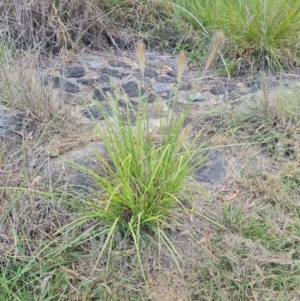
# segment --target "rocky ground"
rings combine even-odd
[[[151,121],[154,127],[159,123],[154,108],[157,99],[162,107],[166,107],[171,104],[178,87],[176,70],[177,60],[176,56],[147,53],[147,59],[144,80],[139,67],[135,55],[129,53],[120,55],[109,53],[90,52],[86,51],[79,54],[44,59],[37,69],[39,77],[46,89],[51,90],[51,94],[61,106],[72,112],[72,118],[76,118],[84,127],[89,128],[93,126],[95,120],[100,123],[103,118],[102,113],[111,114],[110,108],[105,103],[109,94],[114,95],[118,100],[118,104],[121,111],[126,106],[126,102],[130,102],[133,108],[137,106],[139,99],[148,100],[149,108],[153,107]],[[191,117],[195,118],[210,107],[223,104],[238,105],[242,101],[252,101],[267,91],[271,93],[284,89],[299,87],[299,75],[295,73],[282,75],[247,77],[229,79],[200,71],[191,65],[187,65],[177,96],[178,102],[175,109],[179,111],[185,106],[187,101],[192,101]],[[66,178],[67,182],[83,186],[87,184],[87,180],[79,173],[70,172],[66,167],[62,167],[61,155],[77,163],[82,164],[90,168],[95,168],[92,149],[96,149],[105,156],[105,146],[94,137],[86,139],[71,136],[63,140],[52,139],[47,147],[32,156],[30,165],[38,176],[52,174],[55,180]],[[24,136],[20,134],[23,122],[29,116],[22,112],[1,105],[0,116],[0,135],[2,141],[14,141],[14,145],[20,145]],[[219,183],[226,178],[226,165],[222,158],[222,151],[210,151],[207,164],[194,174],[194,179],[202,183],[215,184]],[[103,105],[104,111],[99,109],[99,102]]]

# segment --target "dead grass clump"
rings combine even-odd
[[[87,44],[95,43],[95,37],[99,38],[105,26],[104,15],[97,5],[97,1],[70,1],[62,0],[56,1],[48,0],[30,1],[24,0],[16,2],[8,0],[3,0],[0,5],[0,18],[2,26],[1,30],[3,35],[11,45],[36,51],[48,47],[57,51],[62,47],[72,47],[77,41],[81,41]]]

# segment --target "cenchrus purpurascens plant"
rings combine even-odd
[[[157,132],[152,128],[149,115],[148,102],[140,97],[136,111],[132,110],[131,103],[127,101],[126,108],[121,112],[114,97],[109,94],[106,104],[99,107],[104,117],[104,128],[97,128],[97,132],[104,143],[109,157],[105,159],[98,153],[94,152],[104,166],[106,172],[101,175],[81,166],[76,166],[91,175],[95,179],[99,194],[89,199],[80,199],[83,205],[81,216],[76,220],[59,231],[72,231],[86,221],[97,220],[102,226],[96,235],[105,236],[103,245],[99,252],[98,261],[102,260],[103,256],[110,256],[115,250],[122,250],[122,242],[129,241],[134,250],[136,263],[142,268],[141,250],[147,244],[153,242],[154,237],[158,238],[158,247],[167,250],[179,268],[181,257],[169,238],[166,230],[181,222],[176,221],[176,213],[181,212],[189,213],[194,212],[190,206],[178,196],[185,188],[185,181],[193,171],[204,163],[206,157],[203,148],[204,144],[199,142],[199,134],[190,140],[190,127],[184,124],[190,108],[189,102],[185,107],[183,111],[179,114],[175,112],[176,100],[169,99],[168,110],[162,115],[157,102],[157,110],[159,117],[159,126]],[[145,48],[139,43],[137,52],[142,74],[145,67]],[[178,83],[181,82],[185,61],[185,56],[183,52],[178,56]],[[105,108],[108,104],[111,114],[105,114]],[[200,212],[195,212],[201,216]]]

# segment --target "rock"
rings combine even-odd
[[[108,87],[104,87],[99,89],[94,90],[93,98],[99,100],[99,101],[103,101],[107,100],[106,96],[106,92],[113,93],[112,89]]]
[[[50,82],[54,83],[53,84],[53,88],[55,89],[60,88],[65,91],[71,93],[78,93],[80,92],[80,88],[76,85],[57,76],[49,76],[44,82],[45,85],[49,85]]]
[[[114,67],[118,67],[118,68],[122,67],[127,69],[131,69],[131,66],[128,64],[124,62],[117,60],[111,60],[108,62],[110,66]]]
[[[251,93],[253,93],[257,92],[261,89],[264,84],[267,85],[268,88],[276,88],[279,84],[278,82],[274,81],[266,81],[258,80],[254,80],[248,83],[247,82],[247,87],[250,88]]]
[[[93,70],[96,70],[104,66],[103,65],[103,64],[99,62],[95,61],[97,62],[91,61],[93,62],[89,62],[87,63],[89,68]]]
[[[122,79],[124,77],[128,76],[129,74],[130,73],[125,73],[117,70],[115,69],[105,68],[101,68],[100,70],[101,72],[109,75],[110,76],[116,77]]]
[[[91,119],[104,119],[103,113],[104,114],[105,114],[112,117],[113,113],[110,107],[108,106],[102,106],[100,110],[100,107],[95,105],[96,106],[90,106],[82,111],[83,115],[88,118]]]
[[[144,73],[144,75],[145,77],[154,78],[158,76],[158,72],[154,69],[149,67],[146,67]],[[141,72],[140,68],[135,69],[136,72],[141,73]]]
[[[119,99],[118,102],[118,106],[125,111],[127,110],[127,105],[129,110],[130,110],[134,108],[137,108],[138,106],[138,102],[131,100],[126,101],[122,99]]]
[[[207,100],[207,96],[206,98],[202,93],[195,93],[197,94],[193,94],[189,96],[189,99],[193,101],[194,102],[198,102]]]
[[[217,85],[213,86],[210,90],[211,93],[215,95],[219,95],[223,94],[227,92],[232,92],[234,90],[234,86],[232,85]]]
[[[175,94],[175,93],[171,91],[169,91],[165,92],[159,93],[160,97],[165,100],[170,100]]]
[[[109,76],[104,74],[97,78],[91,79],[78,79],[77,82],[85,85],[100,83],[110,83],[110,79]]]
[[[153,103],[157,98],[155,94],[151,93],[145,97],[144,101],[147,101],[149,103]]]
[[[169,76],[173,77],[177,77],[177,73],[176,75],[175,71],[171,70],[172,71],[168,71],[166,74]]]
[[[182,90],[185,91],[191,91],[192,87],[191,84],[182,84],[180,87],[181,92]]]
[[[227,172],[226,168],[217,153],[211,150],[210,149],[206,164],[195,171],[192,176],[197,182],[205,183],[214,185],[219,183],[227,176]]]
[[[82,67],[76,66],[73,66],[69,67],[64,67],[61,71],[62,74],[67,78],[74,77],[72,78],[77,78],[85,76],[85,69]]]
[[[122,85],[122,87],[124,91],[127,95],[129,97],[137,97],[142,96],[145,92],[145,90],[138,85],[135,81],[130,81]]]
[[[93,61],[99,61],[99,56],[95,55],[88,55],[82,54],[84,55],[79,55],[77,59],[77,61],[82,62],[88,62],[86,63]]]
[[[158,83],[156,83],[153,88],[155,89],[153,90],[157,93],[169,92],[171,89],[170,87],[164,84]]]
[[[1,143],[10,141],[17,142],[22,142],[22,136],[16,132],[21,132],[25,122],[25,116],[26,114],[20,111],[5,107],[6,106],[0,105],[0,139]]]
[[[248,83],[247,82],[247,87],[251,89],[249,90],[253,93],[254,93],[260,90],[261,88],[261,81],[259,80],[255,80],[253,81],[252,81]]]
[[[171,77],[167,76],[159,76],[155,78],[156,80],[156,82],[161,83],[175,83],[177,82],[176,78]]]
[[[65,154],[61,157],[51,158],[47,163],[43,165],[42,169],[42,173],[47,179],[50,175],[52,181],[58,184],[62,185],[66,185],[66,187],[71,187],[72,191],[74,188],[84,192],[88,192],[90,190],[97,189],[97,180],[86,171],[85,172],[84,168],[94,172],[100,175],[104,173],[104,168],[102,163],[99,159],[95,153],[95,151],[102,156],[107,156],[107,151],[104,144],[101,142],[91,142],[86,146],[78,150],[74,150],[69,152]],[[76,167],[76,164],[83,168]],[[75,164],[72,164],[73,161]]]

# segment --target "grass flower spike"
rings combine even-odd
[[[140,41],[137,45],[137,54],[139,63],[139,67],[140,67],[143,78],[144,78],[145,66],[145,54],[146,50],[145,49],[145,45],[141,42]]]
[[[180,85],[182,78],[185,66],[185,63],[186,59],[184,51],[181,51],[179,54],[178,58],[177,69],[177,81]]]
[[[204,71],[207,71],[210,67],[215,59],[218,53],[219,53],[223,46],[225,41],[225,38],[223,32],[217,32],[214,36],[212,40],[211,47],[209,54],[207,58],[205,66]]]

